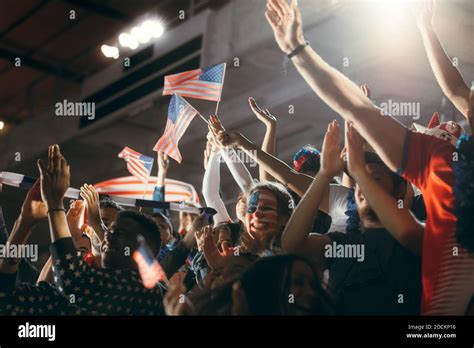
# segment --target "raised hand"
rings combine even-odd
[[[70,168],[64,156],[61,154],[59,145],[53,145],[48,147],[48,163],[46,167],[40,159],[37,163],[40,172],[41,194],[43,201],[45,202],[48,209],[64,209],[63,201],[65,193],[70,185]]]
[[[332,121],[328,126],[327,131],[324,138],[322,150],[321,155],[321,166],[320,170],[321,174],[325,175],[328,179],[332,180],[333,177],[337,175],[343,170],[344,166],[344,162],[342,158],[342,153],[340,143],[340,127],[337,121]]]
[[[164,171],[165,173],[168,171],[169,167],[169,160],[168,155],[162,152],[158,152],[157,155],[157,157],[158,167],[160,171]]]
[[[433,24],[436,4],[435,0],[424,0],[423,3],[422,8],[417,17],[417,24],[420,29],[424,29],[433,27]]]
[[[362,84],[360,87],[364,94],[364,95],[370,99],[371,97],[371,91],[367,84]]]
[[[213,235],[216,233],[212,226],[205,226],[203,230],[202,250],[207,263],[209,267],[213,270],[219,269],[224,267],[230,264],[235,256],[234,257],[233,249],[225,242],[221,244],[222,252],[220,252],[216,244],[215,244]]]
[[[348,163],[348,168],[349,172],[356,180],[357,176],[361,174],[366,172],[366,164],[364,148],[364,140],[359,134],[350,122],[347,126],[346,135],[346,140]]]
[[[268,127],[274,126],[276,124],[277,120],[269,111],[268,109],[261,109],[256,102],[254,98],[251,97],[247,100],[249,101],[249,105],[251,109],[254,113],[257,118]]]
[[[216,134],[222,131],[225,131],[225,129],[222,124],[218,116],[216,115],[211,115],[210,118],[210,125],[214,132]]]
[[[303,34],[302,19],[300,10],[297,4],[297,0],[291,0],[291,6],[287,4],[286,0],[268,0],[265,15],[270,25],[273,30],[276,41],[282,51],[287,54],[291,53],[293,51],[299,46],[305,43],[305,40]]]
[[[81,188],[80,196],[86,201],[87,205],[87,219],[90,223],[92,222],[100,224],[101,220],[100,213],[100,202],[99,195],[95,189],[93,185],[84,184]]]
[[[72,202],[66,216],[70,232],[72,237],[76,240],[81,237],[82,237],[84,229],[83,219],[82,219],[85,209],[85,205],[82,200],[77,200]]]
[[[24,222],[28,225],[34,225],[39,221],[47,217],[47,209],[45,204],[41,198],[40,181],[38,180],[29,191],[23,203],[20,216],[23,222]]]
[[[242,143],[243,137],[241,134],[233,131],[225,131],[223,132],[219,132],[216,136],[216,140],[220,143],[225,147],[238,147]]]

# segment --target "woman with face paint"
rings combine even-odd
[[[258,184],[253,187],[249,194],[247,209],[245,216],[245,223],[246,231],[241,238],[241,242],[245,251],[249,251],[254,253],[269,252],[274,252],[278,250],[280,245],[280,237],[293,211],[294,203],[289,193],[283,185],[277,183],[269,182],[264,184]]]

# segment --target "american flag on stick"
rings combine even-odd
[[[197,110],[192,107],[185,99],[180,96],[175,94],[172,98],[169,105],[167,122],[164,134],[158,141],[153,150],[157,152],[162,152],[166,154],[180,163],[182,162],[182,156],[178,148],[178,144],[194,117],[199,114]]]
[[[162,267],[158,261],[154,256],[151,250],[143,237],[140,234],[138,238],[139,246],[133,254],[133,258],[136,263],[138,267],[139,273],[143,283],[144,287],[148,289],[154,288],[159,281],[163,281],[168,282],[165,272]]]
[[[153,167],[154,159],[151,157],[146,156],[128,147],[126,147],[119,153],[118,157],[124,159],[127,163],[127,169],[131,174],[142,182],[147,183],[149,179],[152,168]]]
[[[216,65],[201,69],[194,70],[171,75],[165,77],[165,83],[163,93],[163,95],[168,95],[177,94],[184,97],[220,102],[221,98],[225,74],[226,68],[226,63]]]

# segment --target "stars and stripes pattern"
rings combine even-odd
[[[163,95],[168,95],[177,94],[182,96],[196,99],[200,99],[212,101],[220,101],[222,93],[224,79],[226,68],[226,63],[216,65],[201,69],[194,70],[171,75],[165,77],[165,83],[163,93]]]
[[[139,273],[145,288],[150,289],[154,288],[158,282],[166,279],[166,275],[163,269],[156,258],[154,257],[152,252],[146,243],[143,237],[140,237],[140,245],[133,255],[133,258],[137,265],[139,270]]]
[[[143,196],[147,199],[152,199],[154,188],[157,184],[157,177],[151,175],[147,185],[132,176],[127,177],[116,178],[95,184],[94,186],[99,194],[106,195],[113,195],[132,198],[142,198]],[[197,206],[199,205],[199,196],[193,185],[185,182],[166,178],[165,181],[165,197],[167,202],[185,202],[192,203]]]
[[[175,160],[180,164],[182,161],[182,156],[178,148],[179,142],[193,119],[198,113],[185,99],[175,94],[171,99],[168,111],[168,117],[166,127],[163,136],[158,141],[154,148],[154,151],[164,153]]]
[[[124,159],[127,163],[127,168],[130,173],[139,180],[145,183],[148,181],[153,166],[154,158],[146,156],[128,147],[126,147],[119,153],[118,157]]]

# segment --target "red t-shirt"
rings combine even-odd
[[[456,223],[457,219],[454,213],[454,195],[453,191],[454,177],[452,166],[456,151],[451,143],[428,135],[408,131],[405,147],[405,153],[402,176],[420,189],[426,205],[427,217],[423,243],[422,264],[422,277],[423,291],[421,313],[430,315],[447,314],[464,314],[474,292],[474,256],[469,254],[466,250],[457,244],[456,235]]]

